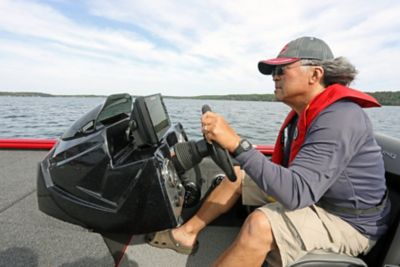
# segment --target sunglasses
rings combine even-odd
[[[296,66],[288,65],[278,65],[273,68],[271,74],[273,76],[280,76],[285,74],[285,70],[294,68],[304,66],[316,66],[313,64],[301,64],[299,65],[294,65]]]

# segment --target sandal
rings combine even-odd
[[[192,255],[197,252],[198,248],[198,241],[196,241],[193,247],[184,246],[174,239],[171,229],[163,231],[162,231],[146,235],[146,242],[150,245],[159,248],[168,248],[173,250],[179,253],[187,255]]]

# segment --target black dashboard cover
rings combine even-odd
[[[170,157],[170,150],[177,142],[187,140],[186,135],[181,124],[171,125],[161,138],[157,144],[146,145],[139,147],[127,136],[128,129],[132,123],[130,114],[133,110],[129,95],[113,95],[111,99],[107,99],[104,105],[94,108],[72,125],[39,165],[37,180],[37,192],[39,209],[50,216],[99,232],[138,234],[156,231],[174,227],[181,223],[181,213],[183,205],[185,190],[178,178]],[[122,105],[123,109],[119,109],[118,105]]]

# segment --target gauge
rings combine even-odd
[[[169,159],[165,158],[163,162],[162,173],[162,175],[164,179],[171,187],[175,187],[179,182],[179,177],[172,162]]]

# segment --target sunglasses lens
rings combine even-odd
[[[272,71],[272,75],[274,76],[278,76],[283,75],[284,72],[282,67],[280,66],[275,66],[273,70]]]
[[[277,69],[277,75],[283,75],[284,73],[284,68],[281,66],[280,65]]]

